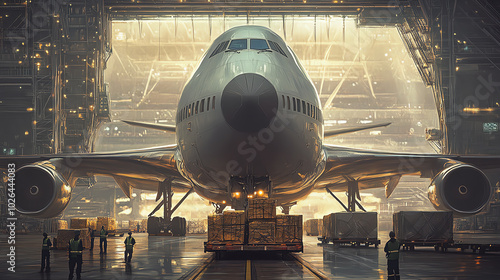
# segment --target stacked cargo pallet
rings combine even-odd
[[[70,228],[73,229],[80,229],[87,228],[89,227],[89,223],[87,218],[71,218],[70,221]]]
[[[147,225],[148,219],[142,219],[141,221],[141,225],[140,230],[143,232],[147,232]]]
[[[211,242],[227,243],[238,244],[243,244],[245,240],[245,212],[241,211],[227,211],[222,214],[210,215],[208,218],[208,241]]]
[[[293,243],[302,242],[302,227],[303,223],[302,220],[302,215],[277,215],[276,222],[276,243]]]
[[[75,231],[80,231],[80,239],[82,240],[82,244],[84,248],[90,248],[90,234],[88,230],[88,228],[83,228],[79,229],[62,229],[58,230],[56,248],[59,249],[63,250],[67,250],[69,242],[69,241],[75,237]]]
[[[249,244],[271,244],[276,243],[276,201],[271,199],[254,199],[248,201],[248,220],[249,224],[248,241]]]
[[[199,234],[206,233],[207,231],[207,220],[205,219],[201,220],[192,220],[188,221],[187,228],[187,232],[193,234]]]
[[[108,217],[97,217],[96,228],[98,230],[100,230],[104,225],[104,228],[108,231],[116,231],[116,221],[114,218]]]
[[[305,220],[304,227],[305,233],[309,236],[317,236],[322,234],[323,223],[322,219],[310,219],[306,221]]]

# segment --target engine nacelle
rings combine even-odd
[[[34,164],[21,167],[16,172],[15,190],[16,198],[16,209],[22,214],[40,218],[50,218],[59,215],[67,206],[71,197],[71,188],[67,181],[55,170],[50,166],[43,164]]]
[[[479,169],[470,165],[464,164],[455,164],[441,171],[432,181],[428,191],[428,197],[437,210],[451,210],[460,215],[476,214],[482,210],[489,202],[491,194],[491,186],[489,181],[485,174]]]

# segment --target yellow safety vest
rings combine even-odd
[[[42,248],[42,250],[47,251],[50,249],[48,243],[49,238],[47,237],[48,238],[44,238]]]
[[[79,250],[79,245],[81,241],[81,239],[76,240],[72,239],[71,238],[70,245],[70,257],[75,257],[80,256],[82,255],[82,251]]]
[[[100,233],[100,238],[106,238],[107,236],[106,231],[105,230],[101,230]]]
[[[131,250],[133,249],[132,238],[133,237],[127,237],[126,240],[126,250]]]

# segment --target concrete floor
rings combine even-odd
[[[177,279],[197,267],[208,255],[203,252],[203,243],[206,239],[206,235],[193,235],[185,237],[149,237],[145,234],[133,234],[137,242],[131,265],[127,267],[123,261],[124,255],[123,237],[108,238],[108,254],[100,256],[97,238],[93,255],[85,249],[82,279]],[[457,252],[437,253],[432,248],[424,249],[419,248],[414,252],[401,252],[400,265],[402,279],[499,279],[500,254],[490,253],[483,255]],[[304,259],[322,271],[332,279],[386,279],[386,259],[382,248],[362,248],[336,247],[332,245],[318,245],[316,237],[304,237],[305,252],[301,254]],[[245,279],[245,270],[248,265],[252,268],[252,279],[315,279],[310,272],[289,258],[277,254],[264,256],[250,256],[232,255],[225,259],[216,261],[209,266],[199,278],[203,279]],[[68,272],[67,252],[55,250],[51,252],[51,273],[38,273],[40,266],[41,235],[16,235],[16,273],[7,271],[7,236],[2,234],[0,238],[0,279],[66,279]]]

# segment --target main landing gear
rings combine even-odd
[[[172,217],[172,215],[184,201],[193,191],[191,188],[178,203],[172,208],[172,197],[173,199],[172,183],[172,179],[167,179],[160,184],[156,200],[157,202],[163,195],[163,200],[159,202],[155,209],[148,215],[148,226],[147,230],[149,235],[162,235],[185,236],[187,226],[185,217]],[[155,217],[153,216],[163,205],[164,217]]]
[[[361,199],[359,190],[358,181],[355,180],[351,178],[346,178],[348,187],[346,195],[347,195],[348,200],[348,204],[347,206],[334,194],[329,189],[327,185],[326,190],[333,198],[335,198],[340,205],[348,212],[355,212],[356,210],[356,206],[358,206],[362,211],[366,212],[366,211],[360,203]]]

